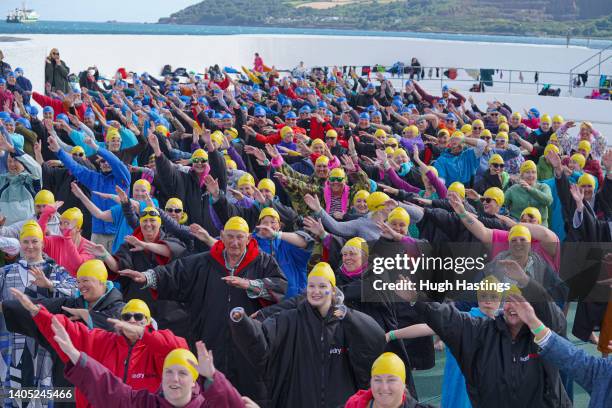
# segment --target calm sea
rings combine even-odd
[[[408,37],[413,38],[485,42],[495,42],[533,44],[566,45],[566,38],[561,38],[465,34],[405,32],[369,31],[351,30],[256,27],[218,26],[177,25],[130,23],[61,22],[55,21],[40,21],[30,24],[10,24],[3,21],[0,24],[0,34],[111,34],[146,35],[221,35],[254,34],[313,35],[346,36]],[[571,38],[571,45],[586,46],[599,49],[612,45],[612,40]]]

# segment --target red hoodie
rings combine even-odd
[[[73,321],[61,314],[53,315],[43,306],[33,319],[40,331],[58,354],[63,363],[70,361],[53,338],[54,334],[50,324],[54,316],[64,326],[76,348],[94,358],[129,385],[136,390],[146,389],[151,392],[156,392],[161,383],[164,359],[169,352],[176,348],[188,348],[187,342],[181,337],[176,336],[169,330],[154,330],[150,325],[145,328],[142,339],[130,346],[124,336],[101,329],[94,329],[90,330],[82,323]],[[77,408],[92,407],[84,396],[77,388],[76,395]]]
[[[50,106],[54,109],[54,119],[59,114],[63,113],[66,114],[70,113],[63,101],[40,94],[36,92],[32,92],[32,97],[41,107]],[[82,104],[78,107],[74,107],[75,110],[80,120],[84,120],[84,116],[86,109],[86,104]]]

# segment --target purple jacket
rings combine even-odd
[[[418,193],[422,190],[420,188],[413,186],[398,176],[394,169],[390,168],[386,173],[393,185],[397,188],[405,191],[409,193]],[[440,199],[446,198],[447,194],[447,190],[444,184],[431,170],[427,170],[426,176],[436,191]]]
[[[122,381],[96,360],[82,352],[76,365],[68,362],[65,369],[65,378],[81,390],[93,407],[103,407],[126,408],[130,407],[157,408],[172,408],[172,406],[162,395],[161,386],[159,391],[154,394],[146,390],[134,390]],[[216,371],[212,382],[199,378],[196,386],[193,391],[192,399],[184,408],[243,408],[244,404],[238,392],[220,371]]]

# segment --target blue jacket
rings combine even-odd
[[[457,362],[450,350],[446,347],[446,362],[444,370],[442,389],[442,399],[441,408],[472,408],[471,402],[467,393],[465,379]],[[469,314],[473,317],[487,318],[487,316],[481,312],[479,308],[474,307],[470,310]]]
[[[124,190],[129,191],[131,177],[128,169],[114,154],[101,147],[96,153],[108,162],[112,169],[111,173],[105,174],[91,170],[73,160],[69,154],[61,149],[57,154],[59,159],[75,178],[92,192],[96,191],[106,193],[115,194],[115,186],[118,186]],[[92,220],[92,232],[99,234],[116,234],[116,228],[112,222],[105,222],[94,217]],[[92,193],[91,200],[100,210],[104,211],[109,209],[116,204],[114,201],[109,199],[104,199]]]
[[[521,150],[516,146],[512,145],[508,145],[507,149],[500,149],[494,148],[490,149],[488,153],[483,153],[480,159],[479,167],[477,171],[475,182],[477,182],[481,180],[483,174],[489,171],[489,160],[494,154],[498,154],[502,157],[505,162],[517,157],[521,154]]]
[[[467,148],[457,155],[452,154],[449,149],[445,149],[435,162],[434,167],[438,170],[438,174],[440,178],[444,179],[447,186],[456,181],[458,181],[464,184],[468,184],[479,168],[480,159],[474,148]]]
[[[292,297],[300,293],[306,287],[307,275],[307,264],[311,254],[311,251],[300,248],[278,238],[272,240],[260,237],[256,234],[253,234],[261,250],[270,255],[276,260],[286,277],[288,282],[288,286],[285,299]]]
[[[571,377],[590,394],[591,399],[588,408],[595,408],[612,407],[612,360],[597,357],[589,355],[583,350],[577,348],[568,341],[552,331],[549,341],[542,345],[540,356],[547,362],[554,365]]]

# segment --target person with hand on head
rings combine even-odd
[[[51,92],[60,91],[63,93],[68,93],[70,89],[70,86],[68,78],[70,71],[65,62],[60,59],[60,54],[58,48],[52,48],[45,61],[45,83],[50,84]]]
[[[164,357],[175,348],[188,348],[185,339],[175,336],[170,330],[156,330],[147,304],[139,299],[132,299],[121,309],[121,319],[110,318],[108,322],[114,325],[114,330],[110,331],[95,328],[90,330],[85,324],[71,320],[62,314],[52,314],[43,306],[36,306],[25,294],[17,294],[17,298],[25,309],[29,311],[37,327],[64,364],[69,362],[69,358],[54,339],[52,325],[53,319],[64,327],[75,347],[91,356],[128,385],[137,390],[157,391],[161,383]],[[92,406],[78,388],[76,395],[77,407],[82,408]]]
[[[519,295],[514,295],[510,297],[513,303],[515,312],[534,335],[533,341],[539,348],[538,355],[543,361],[556,367],[571,376],[571,378],[587,391],[591,397],[588,407],[591,408],[612,406],[612,394],[610,390],[612,386],[612,361],[608,358],[599,358],[588,354],[583,350],[576,347],[569,341],[548,327],[537,315],[532,305]],[[608,353],[612,353],[612,341],[607,345]]]
[[[19,244],[21,255],[15,262],[0,269],[0,302],[6,302],[26,293],[34,299],[55,298],[74,295],[76,291],[76,280],[62,267],[43,254],[43,232],[35,221],[29,220],[24,223],[20,232]],[[30,387],[39,388],[50,387],[52,383],[50,374],[52,363],[49,353],[39,344],[28,338],[23,334],[8,331],[4,315],[0,312],[0,337],[5,339],[0,345],[0,353],[3,363],[0,373],[0,381],[4,384],[12,383],[21,387]],[[0,311],[2,311],[2,303],[0,303]]]
[[[359,389],[367,387],[371,364],[384,349],[384,332],[372,318],[360,312],[348,308],[340,303],[334,272],[329,264],[321,261],[308,274],[306,297],[294,308],[282,311],[261,322],[252,319],[244,309],[236,308],[229,313],[232,336],[240,351],[262,374],[271,379],[270,388],[271,407],[308,407],[319,406],[327,408],[336,407]],[[301,378],[310,378],[314,381],[304,382]],[[300,375],[293,375],[299,370]]]
[[[88,355],[75,347],[65,329],[57,320],[53,318],[52,327],[55,341],[69,359],[64,372],[67,379],[79,389],[93,406],[109,405],[118,407],[125,406],[144,408],[154,406],[167,406],[175,408],[186,408],[207,406],[223,408],[245,407],[240,395],[222,373],[215,368],[212,354],[201,341],[196,344],[198,359],[186,348],[176,348],[166,355],[163,363],[161,388],[156,392],[137,390],[125,383],[110,370]]]
[[[133,285],[153,290],[158,300],[170,300],[186,304],[189,321],[196,323],[190,325],[187,340],[192,345],[197,339],[203,339],[216,350],[216,355],[228,377],[242,393],[260,402],[265,402],[267,397],[263,377],[256,372],[255,368],[237,348],[235,339],[231,338],[225,313],[235,307],[243,307],[249,315],[267,305],[281,301],[286,293],[287,281],[274,258],[260,250],[255,239],[251,238],[246,221],[239,217],[232,217],[227,221],[221,234],[221,240],[214,243],[209,251],[178,259],[166,264],[141,272],[130,270],[118,271],[121,275],[134,281]]]

